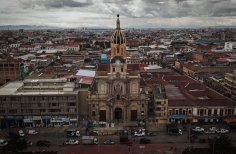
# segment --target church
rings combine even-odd
[[[119,15],[117,15],[116,29],[111,37],[111,51],[110,60],[109,64],[101,64],[97,65],[96,75],[95,76],[94,81],[89,90],[87,99],[88,105],[89,115],[90,119],[107,122],[113,122],[117,120],[121,122],[124,121],[136,121],[137,119],[146,118],[148,110],[148,96],[145,92],[144,89],[140,88],[140,80],[141,80],[139,68],[139,64],[126,64],[126,38],[124,32],[121,30],[120,25]]]

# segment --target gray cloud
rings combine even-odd
[[[26,9],[27,8],[35,8],[37,6],[42,6],[46,8],[55,8],[72,7],[86,7],[92,5],[93,5],[93,4],[92,0],[87,0],[84,2],[80,2],[72,0],[39,0],[41,1],[35,0],[19,0],[19,4],[22,8]]]
[[[116,19],[116,14],[120,14],[121,21],[122,25],[130,25],[151,24],[155,25],[160,24],[166,24],[173,25],[177,24],[181,25],[194,24],[202,24],[209,25],[213,23],[216,24],[220,24],[225,23],[231,25],[236,25],[236,21],[232,19],[236,17],[236,0],[158,0],[11,0],[9,1],[3,1],[0,6],[1,14],[1,23],[15,23],[20,18],[22,18],[21,14],[23,13],[27,20],[21,20],[21,22],[39,23],[37,22],[54,24],[55,22],[66,25],[75,24],[76,21],[80,21],[79,23],[95,25],[102,24],[108,24],[113,26]]]

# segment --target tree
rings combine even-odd
[[[214,138],[212,141],[212,142],[209,143],[210,148],[213,152],[213,147],[214,149],[214,154],[235,154],[236,150],[235,152],[235,148],[234,145],[232,141],[229,137],[229,136],[221,134],[218,138]]]
[[[22,151],[22,150],[27,148],[27,140],[25,139],[20,139],[20,136],[19,135],[15,135],[11,137],[10,136],[10,140],[7,145],[4,146],[0,151],[0,153],[9,154],[7,153],[16,154],[20,151]]]

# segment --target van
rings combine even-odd
[[[0,139],[0,146],[4,146],[8,144],[7,141],[3,140],[5,139]]]
[[[29,130],[28,133],[30,135],[37,135],[39,133],[35,130]]]

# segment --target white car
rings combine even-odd
[[[211,127],[209,130],[214,132],[218,129],[216,127]]]
[[[196,127],[191,129],[194,131],[203,132],[204,130],[205,129],[200,127]]]
[[[80,135],[80,131],[76,131],[76,136],[79,137]]]
[[[114,141],[110,140],[105,140],[104,143],[104,145],[114,145],[116,143]]]
[[[27,146],[33,146],[33,142],[27,141]]]
[[[216,133],[229,133],[229,131],[225,129],[218,129],[217,128]]]
[[[138,137],[142,137],[145,136],[144,132],[136,132],[135,131],[134,136]]]
[[[69,140],[64,143],[67,145],[78,145],[79,143],[79,141],[77,140]]]
[[[28,130],[28,134],[31,135],[37,135],[39,133],[35,130]]]
[[[215,134],[215,131],[208,130],[203,132],[206,134]]]
[[[19,130],[19,136],[23,137],[24,135],[25,137],[25,132],[24,134],[23,130]]]

